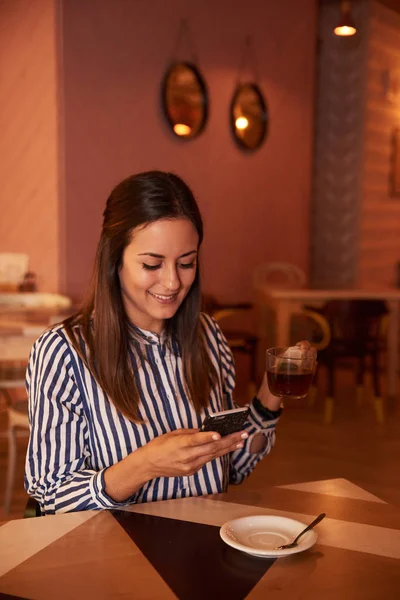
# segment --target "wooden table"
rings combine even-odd
[[[19,311],[33,311],[37,310],[50,312],[68,310],[72,305],[71,299],[65,296],[56,293],[38,292],[8,292],[0,291],[0,309],[9,310],[14,312]]]
[[[25,308],[14,307],[12,310],[0,304],[0,361],[9,360],[27,360],[33,344],[46,329],[52,324],[61,321],[73,312],[73,308],[61,309],[48,308],[28,310]]]
[[[272,599],[289,600],[303,599],[312,600],[384,600],[397,597],[400,587],[400,510],[361,490],[349,482],[341,479],[277,488],[267,488],[261,492],[246,493],[240,486],[231,488],[228,494],[211,497],[176,500],[139,505],[128,510],[72,513],[33,519],[10,521],[0,528],[0,599],[7,595],[38,600],[105,599],[112,598],[206,600]],[[246,515],[267,514],[287,516],[307,522],[324,510],[328,516],[318,527],[319,537],[315,546],[305,552],[276,560],[251,557],[224,544],[219,536],[219,527],[228,520]]]
[[[400,289],[390,289],[377,290],[353,289],[322,290],[318,289],[301,289],[291,290],[265,289],[263,293],[265,300],[274,307],[276,322],[276,346],[287,346],[289,343],[290,322],[292,315],[299,311],[303,304],[322,303],[331,300],[382,300],[386,302],[390,313],[390,321],[387,336],[387,365],[388,379],[387,390],[389,396],[396,397],[398,389],[398,370],[400,362],[399,333],[399,317]]]

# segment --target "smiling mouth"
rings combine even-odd
[[[160,303],[163,304],[172,304],[176,299],[178,295],[178,293],[167,295],[156,294],[152,292],[148,291],[148,293]]]

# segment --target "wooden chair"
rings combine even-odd
[[[294,344],[301,340],[309,341],[317,350],[319,352],[326,349],[329,345],[331,340],[331,330],[327,319],[322,315],[316,311],[310,308],[304,308],[294,314],[291,322],[290,337],[291,344]]]
[[[260,358],[265,355],[266,349],[273,344],[276,337],[275,304],[268,298],[268,290],[277,289],[295,289],[304,288],[306,284],[306,275],[302,269],[290,263],[284,262],[270,262],[268,263],[262,263],[256,266],[253,272],[253,285],[255,292],[255,304],[257,313],[258,329],[258,333],[260,341]]]
[[[203,298],[203,310],[212,316],[220,325],[222,330],[233,353],[237,352],[249,356],[249,378],[247,396],[250,401],[257,392],[257,353],[258,337],[252,332],[232,326],[235,317],[249,314],[254,306],[250,303],[220,303],[212,296],[206,294]]]
[[[231,327],[229,320],[236,316],[248,313],[253,309],[252,303],[220,304],[213,296],[204,296],[203,302],[204,310],[219,322],[229,345],[233,351],[249,355],[249,374],[248,395],[249,399],[253,398],[257,391],[257,356],[259,339],[255,334],[248,331]],[[297,314],[293,320],[291,333],[292,343],[296,343],[300,340],[309,340],[319,350],[326,348],[330,340],[330,329],[325,317],[312,310],[304,310]]]
[[[23,518],[32,518],[41,517],[42,515],[39,503],[32,497],[28,496],[27,502],[25,508]]]
[[[2,361],[0,367],[0,392],[6,400],[6,409],[8,420],[7,428],[8,448],[8,458],[6,484],[4,502],[4,511],[7,515],[10,510],[15,480],[15,476],[17,457],[17,430],[22,429],[27,435],[29,431],[28,404],[27,399],[21,400],[15,398],[16,391],[21,388],[25,388],[25,379],[26,361]]]
[[[329,345],[318,354],[318,366],[323,365],[328,371],[328,393],[325,399],[325,405],[324,418],[326,423],[330,423],[333,417],[335,388],[335,374],[338,366],[349,361],[356,364],[357,401],[360,406],[362,402],[365,390],[364,381],[368,360],[371,364],[373,387],[373,399],[377,422],[384,423],[384,411],[379,379],[379,359],[384,346],[384,336],[388,312],[386,305],[383,301],[375,300],[335,300],[327,303],[320,311],[328,322],[331,330],[331,340]]]
[[[267,287],[296,289],[305,287],[306,281],[306,276],[303,270],[292,264],[284,262],[274,262],[270,263],[264,263],[259,265],[254,269],[253,278],[253,284],[256,289],[261,290]]]

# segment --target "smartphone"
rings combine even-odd
[[[214,431],[218,433],[223,437],[230,434],[241,431],[243,429],[248,417],[250,411],[249,407],[242,407],[233,409],[209,414],[205,418],[201,427],[200,431],[204,432],[209,431]]]

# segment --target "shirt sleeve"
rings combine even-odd
[[[88,433],[81,395],[74,376],[71,349],[65,338],[54,330],[43,334],[32,348],[27,371],[26,382],[29,401],[30,437],[27,452],[25,474],[25,490],[40,503],[42,514],[50,514],[86,510],[95,510],[123,506],[134,502],[134,496],[121,503],[114,502],[105,492],[104,469],[99,472],[88,467],[89,450],[85,442]]]
[[[248,439],[244,443],[244,447],[231,454],[230,467],[230,476],[229,481],[233,484],[239,484],[253,471],[256,466],[272,449],[274,445],[276,436],[276,426],[279,420],[279,416],[273,418],[265,412],[258,411],[256,403],[252,402],[249,404],[250,414],[245,429],[249,435]],[[215,323],[216,328],[216,332],[220,356],[224,397],[226,409],[235,408],[239,406],[233,402],[233,393],[235,385],[235,371],[233,355],[225,337],[217,323]],[[262,434],[265,438],[265,446],[260,452],[254,453],[250,452],[251,445],[254,438],[257,434]]]

